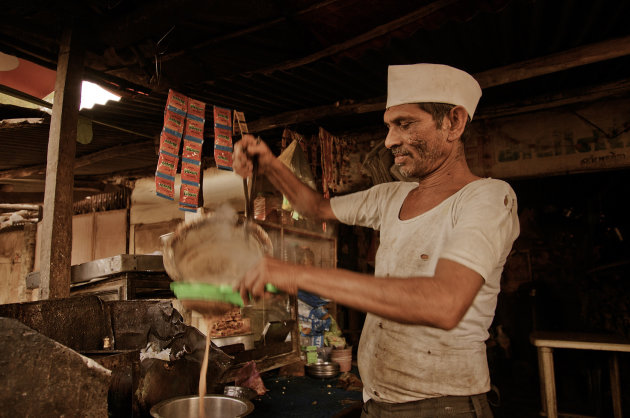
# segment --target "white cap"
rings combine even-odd
[[[443,103],[463,106],[467,111],[471,120],[482,93],[479,84],[470,74],[450,66],[438,64],[414,64],[410,65],[390,65],[388,69],[388,87],[387,108],[398,105],[412,103]]]

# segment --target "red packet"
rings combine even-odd
[[[204,127],[204,123],[194,120],[190,118],[186,118],[184,136],[187,139],[192,139],[194,138],[202,141],[203,139]]]
[[[184,131],[185,117],[171,110],[167,109],[165,112],[164,123],[164,130],[174,135],[177,135],[181,137]]]
[[[201,165],[192,163],[187,161],[182,161],[181,173],[181,177],[182,183],[192,183],[199,184],[201,176]]]
[[[156,185],[156,193],[158,196],[166,198],[170,200],[174,200],[174,190],[175,192],[174,180],[167,179],[156,175],[155,181]]]
[[[157,173],[160,173],[169,177],[174,178],[176,173],[179,159],[177,155],[174,155],[164,151],[160,151],[158,161],[157,169]]]
[[[188,206],[193,207],[198,207],[199,195],[198,197],[199,191],[199,185],[195,186],[188,184],[182,183],[180,190],[180,205]]]
[[[218,149],[215,149],[214,152],[215,161],[218,168],[220,169],[232,171],[232,154],[231,152]]]
[[[201,156],[203,143],[201,142],[193,141],[185,139],[184,142],[182,152],[182,159],[188,159],[197,161],[201,161]]]
[[[167,104],[166,109],[174,112],[181,115],[181,116],[185,116],[188,111],[190,99],[186,96],[171,89],[170,88],[167,100]]]
[[[232,128],[231,109],[224,108],[216,106],[214,106],[214,122],[215,126],[217,125],[221,125],[228,128]]]
[[[162,150],[175,155],[178,155],[181,141],[181,138],[175,135],[169,133],[163,130],[160,135],[160,150]]]
[[[205,120],[205,110],[206,104],[200,101],[192,99],[189,99],[188,103],[188,107],[187,114],[189,118],[196,120],[203,123]]]
[[[231,148],[233,147],[231,131],[223,128],[215,127],[214,131],[215,135],[215,146],[219,146]]]

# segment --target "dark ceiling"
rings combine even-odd
[[[62,30],[70,26],[86,47],[85,78],[125,96],[120,102],[81,112],[94,121],[94,139],[90,145],[77,144],[77,159],[84,162],[75,169],[77,181],[99,182],[116,174],[150,173],[156,162],[154,141],[159,134],[166,97],[169,87],[207,103],[243,110],[251,127],[274,145],[284,125],[305,131],[321,126],[334,133],[380,129],[388,65],[431,61],[456,66],[477,76],[485,90],[478,109],[479,119],[521,112],[561,97],[584,95],[584,100],[628,93],[629,52],[619,52],[613,41],[629,41],[630,2],[626,0],[477,0],[387,0],[234,0],[219,2],[156,0],[88,0],[77,2],[36,1],[4,3],[0,28],[0,51],[55,69]],[[12,180],[21,178],[18,169],[44,166],[49,118],[45,114],[43,125],[0,126],[0,139],[4,147],[0,164],[0,201],[11,200],[8,192],[21,190]],[[607,44],[600,49],[614,51],[580,63],[590,45]],[[0,106],[0,121],[21,112],[10,106]],[[543,57],[563,57],[565,63],[543,68]],[[495,80],[495,74],[516,74],[521,66],[523,75]],[[41,180],[43,175],[29,171],[26,179]]]

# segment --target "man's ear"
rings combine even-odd
[[[447,116],[450,122],[449,133],[449,140],[455,140],[460,138],[464,131],[467,123],[468,118],[468,114],[465,108],[461,105],[457,105],[450,110]]]

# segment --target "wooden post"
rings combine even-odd
[[[69,297],[70,287],[72,236],[73,192],[74,161],[76,150],[76,139],[83,70],[83,48],[79,42],[80,36],[66,28],[60,43],[54,99],[50,127],[47,160],[40,261],[41,299],[47,299]]]

